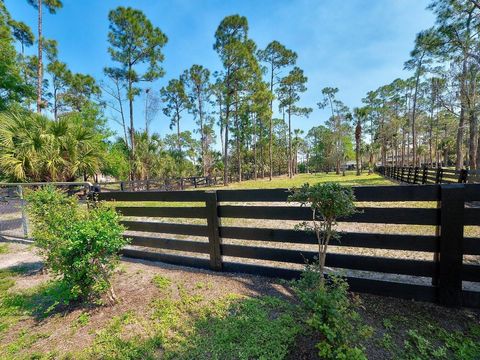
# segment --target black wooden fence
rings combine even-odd
[[[408,167],[386,166],[380,166],[375,169],[379,174],[401,182],[412,184],[432,184],[465,183],[480,183],[480,170],[469,170],[465,169],[457,170],[438,167],[439,168],[419,167]]]
[[[167,191],[193,189],[218,185],[223,184],[223,178],[219,177],[214,177],[195,176],[190,177],[167,179],[152,179],[129,181],[124,181],[102,182],[94,184],[98,191],[106,192],[107,191]]]
[[[480,238],[464,238],[464,225],[480,226],[480,208],[464,207],[467,201],[480,200],[480,185],[460,184],[444,185],[355,187],[354,191],[358,202],[388,202],[423,201],[438,202],[438,208],[393,208],[365,207],[358,213],[343,221],[353,223],[432,225],[437,227],[436,235],[422,235],[346,232],[332,244],[338,246],[411,251],[432,253],[432,261],[329,253],[325,263],[331,268],[361,270],[379,273],[398,274],[433,279],[425,285],[379,280],[363,277],[347,277],[352,291],[442,303],[446,305],[480,307],[480,292],[463,290],[461,281],[480,282],[480,265],[467,264],[463,263],[463,255],[480,255]],[[315,258],[316,252],[260,246],[248,246],[232,243],[222,243],[222,239],[229,239],[297,244],[316,244],[316,236],[305,232],[287,229],[269,228],[255,228],[240,226],[224,226],[220,224],[223,218],[288,220],[305,221],[311,219],[311,209],[286,203],[288,195],[288,189],[266,190],[235,190],[156,192],[113,192],[97,194],[99,200],[130,202],[161,201],[172,202],[200,202],[206,205],[199,207],[151,207],[137,206],[116,208],[124,217],[123,224],[130,230],[145,234],[132,236],[132,245],[194,253],[209,254],[209,258],[200,258],[193,255],[177,255],[145,250],[124,249],[125,256],[230,272],[239,272],[285,278],[299,277],[300,270],[277,266],[269,266],[224,260],[223,256],[287,263],[303,264]],[[154,222],[144,218],[206,218],[206,225]],[[145,233],[177,234],[206,237],[208,241],[179,240],[166,237],[152,237]],[[265,204],[254,206],[252,202]]]

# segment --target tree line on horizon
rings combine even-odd
[[[99,173],[121,179],[163,179],[193,176],[222,176],[224,181],[265,178],[286,174],[292,178],[297,172],[326,171],[341,172],[348,160],[356,160],[357,174],[363,169],[372,169],[377,163],[404,166],[448,166],[480,168],[477,90],[479,55],[480,6],[474,0],[433,0],[429,7],[437,17],[435,27],[419,33],[405,67],[413,75],[406,79],[398,79],[367,94],[361,107],[351,109],[340,100],[338,88],[324,87],[316,105],[330,114],[324,124],[313,127],[305,133],[294,125],[298,118],[309,116],[313,109],[299,105],[302,94],[307,90],[307,78],[297,63],[297,53],[275,40],[261,50],[249,36],[248,20],[243,16],[233,15],[223,18],[214,35],[213,49],[218,55],[223,66],[219,69],[210,69],[195,63],[178,77],[169,79],[161,89],[153,89],[153,82],[166,75],[162,65],[167,37],[142,11],[129,7],[119,7],[109,12],[108,51],[112,61],[100,81],[87,74],[75,73],[60,58],[55,40],[44,38],[42,31],[43,11],[55,14],[63,5],[61,0],[26,0],[38,11],[37,34],[26,24],[12,18],[4,3],[0,0],[0,58],[0,177],[5,180],[26,181],[72,181],[79,178],[92,179]],[[169,119],[172,133],[162,136],[149,130],[161,112]],[[143,94],[144,119],[135,118],[134,109]],[[188,113],[195,119],[193,132],[184,128],[184,120]],[[122,133],[116,134],[108,128],[108,121],[118,122]],[[36,55],[27,55],[25,49],[37,44]],[[280,118],[273,116],[277,108]]]

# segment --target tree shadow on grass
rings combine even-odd
[[[285,300],[269,296],[218,301],[205,316],[201,316],[193,322],[187,336],[182,340],[180,344],[166,354],[168,359],[232,359],[236,358],[255,359],[283,359],[288,353],[296,336],[300,332],[301,328],[295,316],[292,304]]]
[[[25,315],[33,317],[35,321],[40,322],[45,319],[56,314],[68,312],[72,307],[72,303],[68,300],[70,296],[70,290],[60,281],[48,281],[48,282],[32,289],[25,290],[5,295],[2,301],[2,310],[11,314],[15,314],[20,316]]]
[[[39,262],[24,263],[0,271],[0,292],[4,291],[0,296],[0,317],[4,314],[8,316],[31,316],[36,322],[40,322],[48,318],[58,314],[65,314],[79,308],[92,308],[96,306],[89,303],[83,303],[72,298],[70,287],[60,280],[49,280],[31,288],[8,292],[6,291],[15,285],[15,277],[19,275],[23,277],[35,275],[42,269],[43,265],[40,261]]]
[[[43,268],[43,262],[41,261],[34,261],[32,262],[22,262],[17,264],[13,266],[11,266],[1,270],[0,271],[5,271],[13,275],[20,275],[24,277],[27,276],[32,276],[38,274]]]

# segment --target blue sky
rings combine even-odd
[[[412,48],[416,33],[433,25],[434,17],[426,8],[429,0],[209,0],[64,0],[64,7],[56,15],[44,14],[44,36],[58,40],[61,60],[69,64],[72,71],[92,74],[98,79],[102,79],[102,69],[111,64],[107,49],[108,11],[118,6],[131,6],[142,10],[156,26],[160,27],[170,40],[164,49],[166,76],[149,87],[158,90],[171,78],[175,77],[195,63],[201,64],[213,71],[222,68],[217,55],[213,49],[214,33],[219,23],[225,16],[238,13],[248,18],[251,38],[256,41],[259,48],[263,48],[272,40],[277,40],[298,53],[298,64],[308,77],[308,91],[302,96],[301,105],[312,107],[314,111],[308,119],[294,118],[292,126],[306,130],[322,123],[328,118],[328,112],[318,109],[316,104],[321,98],[321,89],[329,85],[340,88],[339,98],[351,107],[359,106],[366,93],[399,77],[409,75],[401,69]],[[36,11],[24,0],[4,0],[14,19],[23,21],[36,29]],[[169,120],[161,113],[150,127],[162,135],[169,132]],[[143,127],[143,98],[138,98],[135,114],[138,127]],[[182,125],[183,129],[193,129],[193,120],[186,115]],[[119,128],[112,122],[112,128]]]

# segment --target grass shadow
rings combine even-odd
[[[272,296],[264,296],[260,297],[219,300],[205,315],[195,320],[191,326],[188,334],[173,350],[165,352],[165,359],[230,359],[234,354],[244,359],[281,359],[287,356],[296,336],[300,332],[301,328],[295,316],[293,305],[287,301]]]
[[[35,288],[7,294],[2,298],[2,312],[6,312],[20,316],[27,315],[32,317],[35,321],[39,322],[55,314],[68,312],[72,308],[72,304],[69,300],[70,296],[70,289],[65,286],[61,281],[50,281]]]

